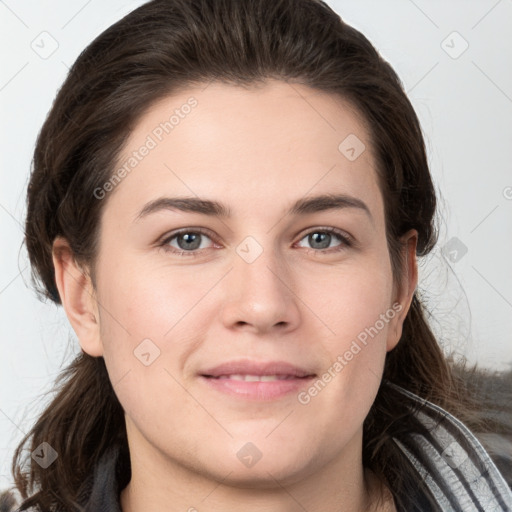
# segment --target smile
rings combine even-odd
[[[208,376],[209,377],[219,379],[226,379],[242,381],[251,382],[267,382],[281,380],[285,380],[296,379],[297,377],[290,375],[259,375],[237,374],[232,374],[230,375],[224,375],[216,377]]]

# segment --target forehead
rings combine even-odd
[[[337,96],[297,84],[269,80],[263,84],[247,87],[215,82],[187,88],[158,101],[139,119],[117,161],[116,170],[124,169],[123,178],[110,195],[108,208],[122,209],[133,218],[135,212],[129,209],[131,204],[144,202],[166,194],[194,196],[238,202],[236,209],[251,211],[266,204],[290,203],[300,196],[337,191],[358,196],[379,210],[381,201],[372,149],[365,121],[350,103]]]

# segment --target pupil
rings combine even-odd
[[[315,240],[319,237],[321,238],[325,237],[324,240],[324,242],[326,238],[328,241],[331,235],[327,233],[315,233],[311,235],[310,236],[313,241],[313,244],[318,242],[318,240]],[[326,244],[328,245],[322,244],[324,245],[320,248],[325,248],[329,246],[329,243]],[[321,243],[321,239],[320,242],[318,243]]]
[[[184,242],[185,247],[182,247],[183,243],[179,243],[179,244],[182,249],[194,249],[198,248],[200,244],[196,242],[199,240],[199,236],[200,235],[187,233],[188,234],[181,235],[181,237],[177,240],[183,239],[185,240],[185,244]]]

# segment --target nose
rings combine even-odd
[[[222,309],[222,320],[226,328],[244,330],[262,334],[277,331],[283,333],[296,329],[300,321],[299,299],[294,290],[294,278],[291,270],[276,251],[255,247],[250,244],[244,248],[250,248],[245,253],[242,249],[233,256],[233,267],[224,281],[224,303]]]

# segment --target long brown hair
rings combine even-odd
[[[411,228],[418,230],[417,256],[427,255],[436,243],[435,213],[436,199],[419,121],[396,73],[362,34],[347,24],[326,4],[318,0],[154,0],[134,10],[95,39],[75,61],[38,136],[29,186],[25,238],[37,292],[60,305],[52,260],[52,243],[58,235],[67,239],[77,261],[90,271],[93,281],[100,216],[107,200],[98,200],[93,192],[112,177],[120,151],[141,115],[156,101],[190,85],[218,81],[246,86],[274,78],[331,93],[352,103],[368,125],[385,205],[387,239],[395,278],[399,281],[402,267],[399,237]],[[107,449],[114,445],[122,446],[125,464],[129,465],[123,410],[110,383],[103,358],[81,353],[61,374],[55,385],[55,397],[16,449],[12,467],[16,485],[24,501],[23,508],[36,505],[42,510],[80,510],[78,499],[84,492],[84,480]],[[409,431],[418,427],[386,382],[394,382],[466,419],[456,380],[427,322],[420,295],[416,291],[398,346],[387,355],[383,383],[364,425],[363,463],[391,483],[398,496],[422,484],[408,479],[408,464],[391,438],[399,429]],[[21,455],[27,441],[31,452],[46,441],[60,456],[45,470],[27,458],[25,470]]]

